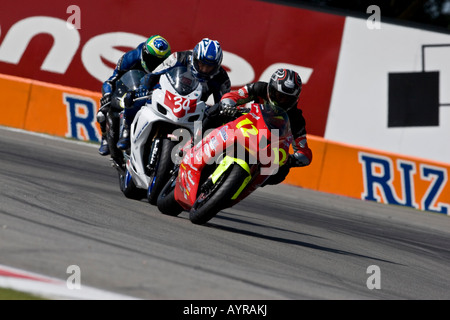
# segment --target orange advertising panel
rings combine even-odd
[[[339,144],[328,141],[326,147],[326,154],[321,171],[322,175],[319,184],[318,190],[326,192],[345,195],[356,198],[360,198],[362,191],[363,182],[361,166],[358,161],[358,149],[344,144]],[[312,153],[316,153],[314,149]]]
[[[375,201],[383,203],[408,206],[418,209],[446,214],[450,214],[450,185],[448,181],[449,164],[434,162],[375,150],[356,147],[339,143],[327,142],[326,153],[324,158],[318,190],[358,198],[364,200]]]
[[[24,129],[31,131],[88,141],[99,141],[100,137],[98,124],[96,120],[96,115],[98,108],[98,102],[100,98],[100,93],[66,87],[57,85],[53,85],[35,81],[32,85],[29,102],[28,112],[25,119]]]
[[[0,93],[2,97],[0,125],[18,128],[25,130],[81,140],[100,142],[100,129],[96,119],[99,101],[101,94],[96,92],[57,85],[49,84],[43,82],[4,75],[0,75]]]
[[[324,158],[326,147],[326,140],[320,137],[316,136],[308,136],[308,145],[313,151],[313,159],[310,165],[306,167],[296,168],[291,168],[289,174],[284,181],[284,183],[310,189],[318,190]],[[292,146],[290,152],[293,153]]]
[[[23,128],[28,105],[29,95],[31,87],[31,80],[24,79],[12,76],[4,75],[0,75],[0,96],[2,97],[1,108],[0,125],[9,126],[19,128]]]

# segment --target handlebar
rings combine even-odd
[[[133,103],[134,102],[142,100],[146,100],[152,97],[152,94],[150,94],[148,95],[136,98],[133,99]]]

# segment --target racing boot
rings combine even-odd
[[[101,131],[102,138],[99,149],[99,154],[103,156],[106,156],[110,154],[109,146],[107,140],[107,136],[106,129],[107,131],[106,124],[106,119],[105,110],[100,109],[98,113],[97,114],[97,122],[99,123]]]
[[[125,122],[123,125],[122,131],[121,132],[120,137],[117,143],[117,148],[124,151],[130,148],[130,133],[128,124]]]
[[[100,155],[105,156],[109,155],[110,153],[110,151],[108,143],[106,138],[106,134],[104,134],[103,136],[102,134],[102,139],[100,144],[99,153]]]

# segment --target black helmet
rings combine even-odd
[[[287,111],[292,108],[297,106],[297,105],[302,87],[302,82],[300,77],[298,73],[292,70],[288,69],[278,69],[271,77],[270,81],[268,85],[268,96],[270,103],[277,105],[281,107]]]

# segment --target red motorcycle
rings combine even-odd
[[[158,209],[165,215],[177,216],[183,211],[189,211],[189,220],[195,224],[204,224],[214,217],[221,210],[231,207],[242,200],[263,184],[268,177],[278,171],[279,166],[286,164],[292,139],[288,116],[282,108],[269,104],[254,104],[247,108],[235,119],[212,130],[201,139],[190,139],[182,150],[179,163],[175,168],[171,177],[160,193],[157,202]]]

